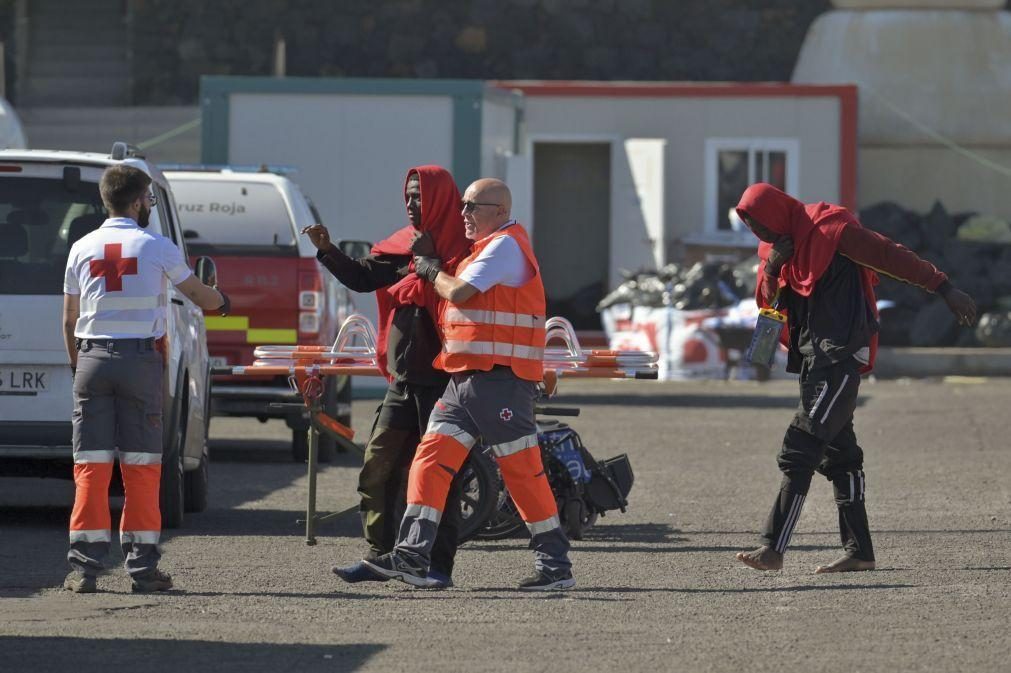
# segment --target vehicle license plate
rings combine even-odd
[[[17,396],[34,397],[46,394],[51,388],[53,373],[52,368],[37,368],[31,367],[23,368],[13,367],[9,368],[0,368],[0,396]]]

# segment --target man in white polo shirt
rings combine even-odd
[[[560,524],[556,503],[543,466],[536,427],[534,405],[544,373],[543,356],[545,341],[545,296],[538,265],[527,231],[511,217],[511,194],[506,184],[496,179],[481,179],[469,185],[461,205],[466,237],[474,241],[470,254],[458,264],[455,276],[441,271],[441,260],[422,253],[414,256],[415,273],[429,281],[443,302],[439,322],[444,345],[434,364],[453,376],[435,408],[411,466],[405,513],[401,523],[399,540],[393,552],[362,562],[376,574],[417,586],[426,586],[435,534],[446,505],[449,484],[479,439],[494,455],[511,498],[531,533],[535,574],[519,582],[520,591],[549,591],[571,589],[575,584],[568,553],[570,544]]]
[[[64,588],[79,593],[96,592],[96,579],[111,543],[111,520],[107,495],[117,452],[126,495],[121,520],[121,541],[134,592],[163,591],[172,587],[172,577],[158,569],[161,522],[159,503],[162,451],[162,396],[164,364],[156,341],[166,333],[167,280],[173,283],[201,308],[226,313],[230,304],[223,293],[200,282],[191,272],[180,249],[166,237],[146,231],[155,198],[149,190],[151,178],[138,168],[122,165],[107,168],[100,181],[100,193],[110,216],[99,229],[81,238],[70,250],[65,274],[63,319],[65,343],[74,375],[73,447],[76,496],[70,523],[69,563],[73,569],[64,582]]]

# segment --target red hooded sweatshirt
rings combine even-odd
[[[864,296],[876,320],[878,316],[874,289],[880,272],[932,292],[940,290],[947,281],[945,274],[904,247],[877,233],[863,228],[857,219],[844,207],[821,202],[806,205],[769,184],[757,183],[747,188],[737,207],[738,215],[746,215],[777,234],[792,236],[795,252],[781,269],[778,278],[767,275],[764,270],[773,244],[760,242],[758,249],[760,261],[756,298],[760,306],[769,306],[780,289],[787,287],[803,297],[809,297],[837,252],[855,262],[859,267]],[[871,371],[876,356],[878,337],[876,333],[871,337],[869,362],[861,371],[865,373]],[[789,337],[789,330],[783,329],[784,344]]]
[[[405,187],[412,174],[419,177],[421,193],[421,219],[419,229],[429,234],[433,240],[437,256],[443,261],[443,269],[451,275],[469,250],[471,243],[465,236],[461,207],[461,196],[450,173],[443,168],[432,164],[410,168],[405,179]],[[387,343],[394,312],[398,307],[413,305],[425,307],[436,325],[438,320],[438,298],[432,285],[413,273],[413,261],[410,268],[412,272],[393,285],[376,291],[378,310],[378,325],[377,362],[384,375],[392,381],[392,376],[387,370]],[[415,228],[409,224],[372,247],[372,254],[411,255],[410,246]]]

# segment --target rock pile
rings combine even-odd
[[[961,327],[947,309],[942,299],[899,281],[884,277],[877,289],[878,298],[893,301],[895,306],[882,312],[881,344],[896,346],[1011,346],[1011,253],[1006,224],[971,213],[949,214],[938,201],[928,213],[921,215],[890,202],[883,202],[859,211],[861,222],[866,226],[906,246],[948,274],[954,284],[975,299],[981,319],[978,328]]]

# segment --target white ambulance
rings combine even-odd
[[[157,201],[148,230],[167,236],[186,253],[186,247],[169,184],[158,169],[136,154],[124,143],[115,143],[111,155],[62,151],[28,150],[0,150],[0,476],[33,476],[72,478],[72,378],[63,341],[62,314],[64,268],[71,245],[107,219],[97,186],[105,167],[118,164],[132,165],[151,176]],[[185,511],[196,512],[206,508],[208,492],[209,363],[203,312],[170,284],[166,347],[164,447],[161,504],[164,528],[181,526]]]

